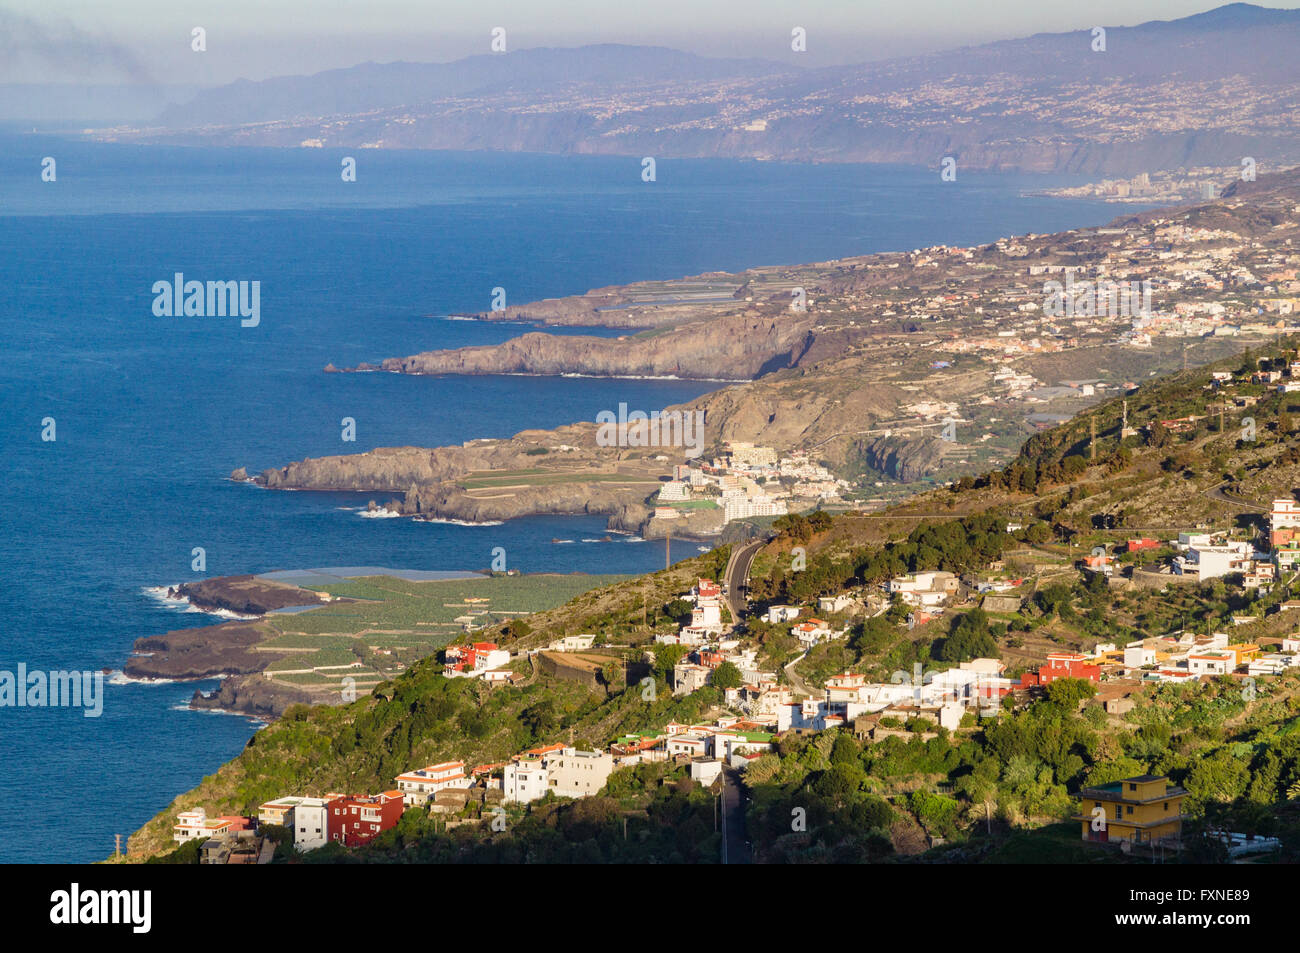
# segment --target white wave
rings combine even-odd
[[[570,544],[574,543],[574,540],[570,539],[553,539],[551,543],[558,544]]]
[[[243,712],[218,708],[192,708],[188,702],[171,706],[171,710],[214,715],[227,715],[240,717],[249,721],[259,730],[266,727],[268,723],[261,718]]]
[[[163,678],[147,678],[127,676],[122,670],[112,670],[107,679],[108,684],[116,686],[138,685],[147,686],[157,686],[175,684],[186,680]]]
[[[261,617],[257,615],[241,614],[224,608],[208,609],[194,605],[188,598],[168,594],[176,586],[157,586],[153,587],[142,587],[142,592],[149,598],[157,602],[162,607],[172,611],[184,613],[200,613],[228,620],[254,620]]]
[[[398,518],[403,515],[399,512],[382,507],[373,510],[365,509],[358,510],[358,515],[364,518]]]
[[[428,517],[420,517],[415,521],[439,524],[475,527],[481,527],[498,526],[503,525],[504,521],[469,521],[453,519],[436,518]]]

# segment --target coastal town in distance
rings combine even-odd
[[[241,876],[194,868],[258,865],[298,942],[378,935],[371,918],[305,914],[324,893],[366,882],[390,906],[424,899],[417,866],[493,866],[492,894],[533,907],[619,904],[656,868],[830,865],[830,903],[865,890],[900,917],[991,914],[984,871],[1034,928],[1075,896],[1086,935],[1183,926],[1230,938],[1277,918],[1282,889],[1273,869],[1300,858],[1300,8],[1161,0],[1082,11],[1058,0],[977,9],[948,0],[788,8],[777,0],[667,0],[650,13],[547,0],[536,6],[309,3],[167,10],[148,0],[63,15],[30,0],[0,1],[0,349],[0,428],[12,498],[0,512],[0,597],[10,661],[0,667],[1,793],[38,802],[0,845],[0,862],[31,865],[11,912],[59,935],[178,938],[239,922],[263,927]],[[438,918],[443,943],[482,929],[476,918]]]

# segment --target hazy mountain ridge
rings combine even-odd
[[[1107,28],[1105,52],[1095,52],[1091,29],[1029,37],[876,63],[806,69],[773,61],[711,58],[658,47],[607,45],[478,55],[446,64],[372,63],[318,74],[220,86],[163,112],[155,128],[114,131],[107,137],[146,141],[248,145],[450,149],[896,163],[936,166],[948,154],[965,169],[1122,175],[1187,165],[1236,165],[1245,154],[1274,165],[1300,160],[1299,86],[1292,51],[1300,46],[1300,12],[1235,4],[1183,19]]]

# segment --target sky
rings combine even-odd
[[[796,61],[807,66],[861,62],[1047,32],[1128,25],[1195,14],[1219,5],[1215,0],[1027,0],[1000,0],[995,4],[956,0],[479,0],[452,3],[409,0],[0,0],[0,83],[151,83],[204,86],[345,67],[368,61],[448,61],[488,51],[492,28],[504,27],[509,49],[611,42],[663,45],[712,56],[749,56],[791,61],[790,32],[795,25],[807,30],[807,51]],[[197,26],[206,30],[207,50],[201,55],[191,51],[191,31]]]

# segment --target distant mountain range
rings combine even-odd
[[[1268,166],[1300,161],[1300,75],[1294,53],[1300,46],[1300,12],[1237,3],[1177,20],[1106,29],[1103,51],[1093,30],[1047,34],[878,63],[807,70],[772,61],[710,58],[659,47],[605,45],[478,55],[447,64],[371,63],[317,74],[238,83],[208,90],[161,113],[155,125],[112,137],[152,141],[297,146],[456,149],[907,163],[935,166],[948,154],[966,169],[1119,174],[1195,165],[1235,165],[1247,154]]]

